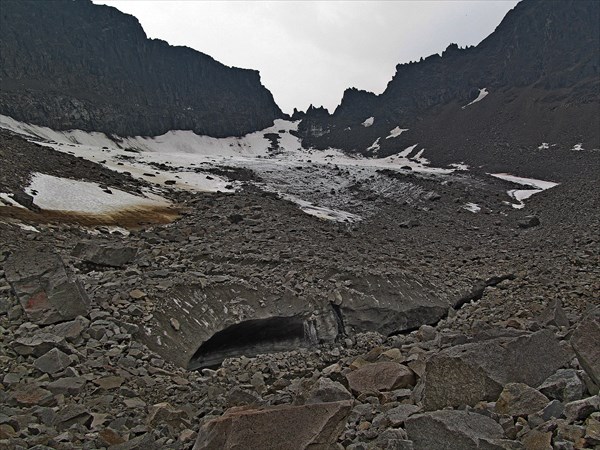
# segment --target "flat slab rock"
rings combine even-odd
[[[343,429],[352,407],[352,401],[344,401],[296,406],[285,405],[256,409],[233,408],[225,412],[223,416],[212,420],[201,427],[193,450],[256,449],[269,450],[298,450],[308,448],[332,448]]]
[[[83,288],[75,276],[67,270],[60,256],[42,248],[33,248],[12,254],[5,263],[5,276],[16,294],[29,320],[40,325],[47,325],[74,319],[78,316],[86,316],[90,309],[90,301]]]
[[[80,259],[85,262],[91,263],[97,265],[113,267],[122,267],[132,262],[135,258],[138,252],[137,248],[133,247],[110,245],[102,245],[91,243],[78,243],[73,250],[72,255]]]
[[[427,361],[423,397],[425,410],[437,410],[449,406],[474,405],[481,401],[496,401],[506,383],[523,383],[529,386],[536,387],[557,370],[570,361],[572,354],[568,347],[561,344],[550,330],[542,330],[538,332],[511,338],[499,338],[451,347],[436,354]]]
[[[405,425],[409,440],[413,441],[414,450],[473,450],[511,448],[506,446],[503,438],[504,434],[501,426],[492,419],[477,413],[462,411],[445,410],[413,415],[406,420]]]

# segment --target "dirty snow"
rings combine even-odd
[[[407,129],[402,129],[398,126],[391,130],[390,129],[390,134],[385,138],[388,139],[394,138],[399,136],[404,132],[409,130]]]
[[[464,109],[469,106],[480,101],[488,95],[489,93],[486,88],[482,88],[484,89],[479,89],[479,93],[476,99],[473,100],[473,101],[462,107],[462,109]]]
[[[375,192],[407,188],[406,195],[418,195],[397,181],[391,182],[377,171],[384,169],[400,171],[409,166],[413,172],[437,175],[450,174],[457,169],[431,167],[423,155],[424,148],[411,158],[418,144],[408,147],[403,151],[385,158],[368,158],[358,155],[349,155],[337,149],[318,150],[302,148],[300,140],[292,134],[298,127],[298,121],[277,120],[272,127],[239,138],[233,137],[220,139],[196,135],[189,131],[172,131],[156,137],[139,137],[121,138],[98,133],[75,130],[59,132],[43,127],[18,122],[9,117],[0,116],[0,126],[25,135],[35,142],[98,163],[118,172],[129,172],[133,176],[164,188],[166,181],[176,182],[169,187],[198,191],[235,191],[241,184],[210,173],[212,169],[240,168],[252,170],[261,180],[260,187],[268,191],[292,196],[304,212],[332,220],[357,221],[355,212],[360,211],[361,216],[368,213],[355,202],[351,187],[356,183],[367,183]],[[277,148],[271,148],[271,142],[263,136],[271,132],[279,136]],[[99,191],[100,198],[116,201],[116,196],[107,197]],[[373,143],[373,150],[379,146],[380,138]]]

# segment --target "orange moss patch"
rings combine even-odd
[[[178,208],[163,206],[148,206],[132,207],[124,209],[116,209],[112,211],[99,214],[87,213],[71,211],[49,210],[42,210],[39,212],[34,212],[23,208],[7,206],[0,206],[0,218],[8,218],[33,223],[58,223],[77,224],[85,226],[117,226],[125,228],[138,228],[146,225],[159,224],[166,224],[174,221],[180,217]]]

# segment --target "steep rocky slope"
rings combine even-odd
[[[0,12],[0,112],[21,120],[58,129],[78,129],[127,135],[159,135],[174,129],[185,129],[212,136],[237,136],[270,126],[282,113],[268,90],[261,84],[258,71],[227,67],[209,56],[186,47],[174,47],[161,40],[148,39],[137,20],[111,7],[96,5],[87,0],[17,1],[2,1]]]
[[[549,154],[570,158],[570,150],[579,143],[586,151],[600,148],[599,101],[600,3],[591,1],[544,2],[536,0],[525,0],[511,10],[493,33],[476,47],[461,49],[455,44],[450,45],[441,56],[436,54],[416,62],[397,66],[395,75],[381,95],[350,89],[346,91],[340,105],[331,116],[316,113],[315,109],[308,111],[300,127],[305,146],[325,147],[332,146],[350,151],[383,156],[400,151],[411,145],[419,144],[415,151],[425,148],[425,156],[438,162],[464,160],[473,164],[497,165],[509,158],[516,158],[516,165],[535,165]],[[396,126],[406,130],[400,136],[387,138]],[[480,89],[489,94],[479,98]],[[372,125],[363,122],[372,116]],[[547,151],[539,154],[538,146]]]

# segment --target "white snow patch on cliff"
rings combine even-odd
[[[369,127],[373,125],[375,120],[374,117],[370,117],[365,120],[365,121],[360,124],[365,127]]]
[[[520,177],[504,173],[500,173],[496,174],[488,174],[494,177],[525,186],[529,186],[531,189],[515,189],[507,191],[509,196],[519,203],[512,204],[513,208],[522,209],[525,205],[523,201],[535,194],[551,188],[557,186],[558,183],[536,179]]]
[[[478,204],[470,202],[468,202],[462,207],[465,209],[473,213],[478,213],[481,209],[481,208]]]
[[[371,151],[376,152],[380,149],[380,143],[379,145],[380,138],[378,137],[374,143],[369,147],[368,146],[367,151]]]
[[[483,89],[479,89],[479,93],[476,99],[473,100],[473,101],[462,107],[462,109],[464,109],[469,106],[480,101],[488,95],[489,93],[486,88],[481,88]]]
[[[390,134],[385,138],[388,139],[394,138],[399,136],[404,132],[409,130],[407,129],[402,129],[398,126],[391,130],[390,129]]]

